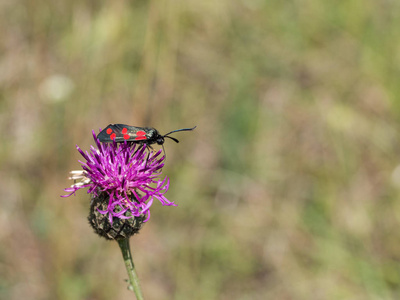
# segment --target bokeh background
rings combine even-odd
[[[400,2],[387,0],[368,1],[292,0],[195,1],[191,0],[107,1],[1,0],[0,5],[0,194],[0,299],[91,299],[134,299],[133,293],[126,290],[126,272],[117,243],[103,240],[94,235],[86,220],[89,208],[89,197],[83,190],[69,198],[59,198],[69,184],[68,171],[79,168],[76,144],[87,150],[92,142],[90,131],[114,123],[156,127],[161,133],[184,127],[198,126],[194,132],[175,134],[181,143],[166,140],[167,163],[162,173],[172,181],[166,198],[178,203],[179,207],[162,207],[160,203],[153,203],[151,219],[130,243],[146,299],[400,299],[400,137]]]

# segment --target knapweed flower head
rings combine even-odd
[[[146,222],[150,217],[150,209],[154,199],[159,200],[163,205],[170,206],[176,206],[174,203],[167,200],[164,195],[167,191],[169,186],[169,179],[159,179],[164,165],[165,156],[161,155],[162,151],[155,152],[151,150],[144,144],[138,144],[130,142],[118,143],[102,143],[98,140],[94,131],[92,131],[97,148],[91,145],[90,151],[83,152],[80,147],[76,146],[85,161],[80,161],[83,170],[78,171],[72,171],[70,179],[74,179],[74,184],[69,188],[64,189],[70,194],[61,197],[68,197],[74,194],[78,189],[88,188],[88,193],[92,195],[91,205],[97,215],[107,216],[110,226],[117,220],[137,219]],[[88,220],[91,221],[90,215]]]

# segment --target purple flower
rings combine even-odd
[[[107,209],[103,210],[97,209],[98,212],[104,215],[108,214],[108,218],[111,224],[113,223],[113,218],[128,219],[146,215],[145,222],[150,218],[150,208],[155,197],[164,205],[169,206],[177,206],[174,203],[167,200],[164,195],[167,191],[169,186],[169,179],[160,180],[161,171],[164,164],[165,156],[160,156],[161,150],[155,153],[148,148],[145,144],[138,144],[129,142],[119,143],[100,143],[93,130],[93,135],[97,148],[91,146],[90,151],[83,152],[77,145],[76,147],[86,161],[80,161],[83,170],[76,171],[72,171],[70,179],[74,180],[74,184],[69,188],[64,189],[70,194],[61,197],[69,197],[78,190],[87,187],[88,189],[87,193],[92,194],[95,198],[105,195],[108,200]]]

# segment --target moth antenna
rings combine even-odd
[[[179,143],[179,142],[176,138],[168,136],[163,136],[169,138],[173,140],[177,143]]]
[[[170,134],[175,132],[184,131],[190,131],[194,130],[197,126],[192,127],[194,128],[186,128],[174,130],[164,135],[164,137],[166,137]]]

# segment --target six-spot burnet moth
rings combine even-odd
[[[105,129],[100,132],[97,136],[100,142],[122,142],[126,141],[131,142],[150,145],[156,143],[160,145],[164,145],[164,139],[169,138],[173,140],[177,143],[179,142],[177,139],[169,136],[172,133],[182,131],[190,131],[194,130],[197,126],[190,128],[186,128],[174,130],[162,136],[156,129],[149,127],[142,127],[130,126],[122,124],[109,124]]]

